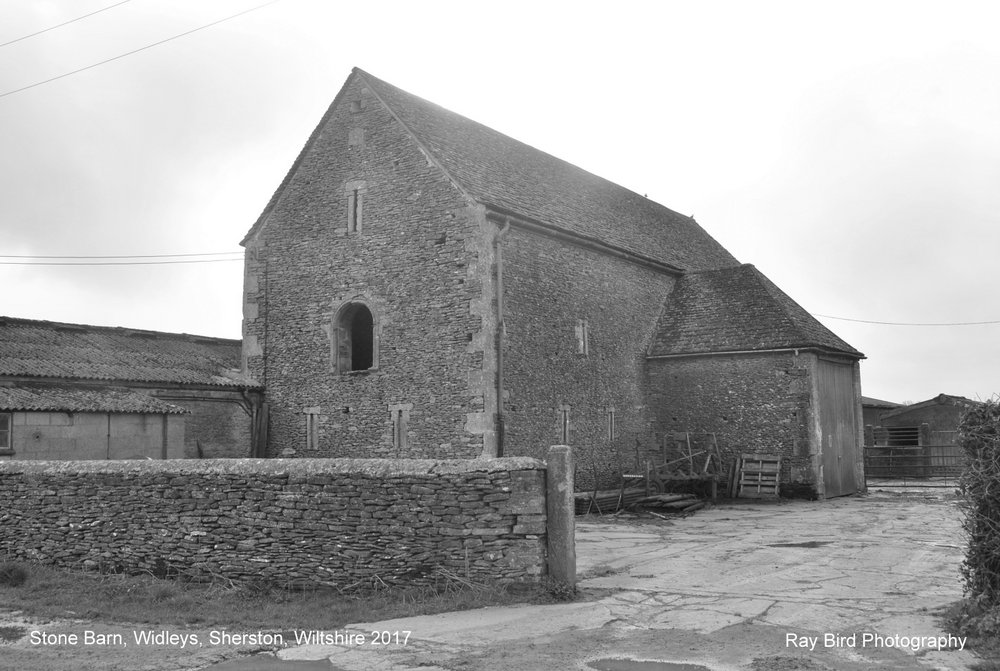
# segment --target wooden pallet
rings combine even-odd
[[[741,498],[775,498],[779,496],[781,455],[743,454],[740,461],[737,496]]]

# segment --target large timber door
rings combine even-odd
[[[820,426],[824,485],[826,498],[850,494],[859,490],[855,472],[858,455],[857,401],[855,393],[853,364],[819,359],[817,374],[817,408]]]

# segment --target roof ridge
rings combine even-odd
[[[814,319],[807,311],[766,277],[761,271],[751,264],[745,264],[751,276],[767,295],[771,299],[770,304],[777,307],[790,330],[807,340],[808,334],[804,333],[797,318],[791,313],[790,306],[786,304],[786,300],[797,306],[807,317]],[[778,291],[777,295],[774,290]]]
[[[111,332],[127,335],[134,334],[146,334],[190,341],[199,340],[230,344],[241,342],[241,339],[227,338],[195,334],[161,331],[123,326],[110,326],[75,323],[33,319],[0,315],[0,326],[11,324],[31,325],[39,327],[56,329],[63,328],[77,330]]]
[[[391,84],[356,67],[351,71],[368,84],[373,94],[382,104],[416,144],[420,149],[462,194],[467,199],[475,203],[480,201],[471,195],[466,187],[442,164],[440,158],[428,147],[421,141],[415,132],[400,116],[371,83],[372,79],[382,85],[390,87],[407,95],[418,98],[425,103],[441,107],[432,102],[398,88]]]
[[[599,180],[614,188],[627,192],[637,198],[654,205],[674,215],[695,222],[693,215],[685,215],[645,195],[553,154],[464,115],[449,109],[439,104],[410,92],[356,67],[351,72],[359,74],[367,81],[373,80],[378,84],[392,89],[397,92],[420,101],[437,109],[446,114],[453,115],[482,129],[544,156],[574,170]],[[412,128],[402,120],[392,106],[375,90],[375,95],[389,109],[392,114],[422,148],[435,159],[435,162],[464,193],[469,192],[463,183],[452,175],[440,164],[440,160],[436,153],[421,142]],[[491,204],[485,200],[468,194],[473,200],[486,206]]]

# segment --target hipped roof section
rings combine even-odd
[[[415,141],[466,195],[488,208],[507,213],[684,270],[698,270],[733,266],[739,262],[691,218],[677,213],[645,197],[487,127],[402,90],[355,68],[243,243],[259,230],[279,201],[282,193],[330,118],[354,77],[358,77],[401,123]]]
[[[830,331],[750,264],[718,270],[689,273],[679,278],[663,309],[648,353],[651,357],[790,349],[819,349],[861,358],[865,356]]]
[[[229,388],[260,388],[259,384],[242,376],[239,371],[241,343],[235,340],[114,327],[105,327],[0,317],[0,376],[43,379],[87,380],[114,383],[174,384]]]

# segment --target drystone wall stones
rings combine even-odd
[[[69,567],[182,576],[200,580],[257,581],[281,585],[359,588],[375,584],[406,585],[432,584],[453,575],[472,580],[535,581],[546,572],[544,463],[530,458],[451,460],[308,459],[70,462],[0,462],[0,555]]]

